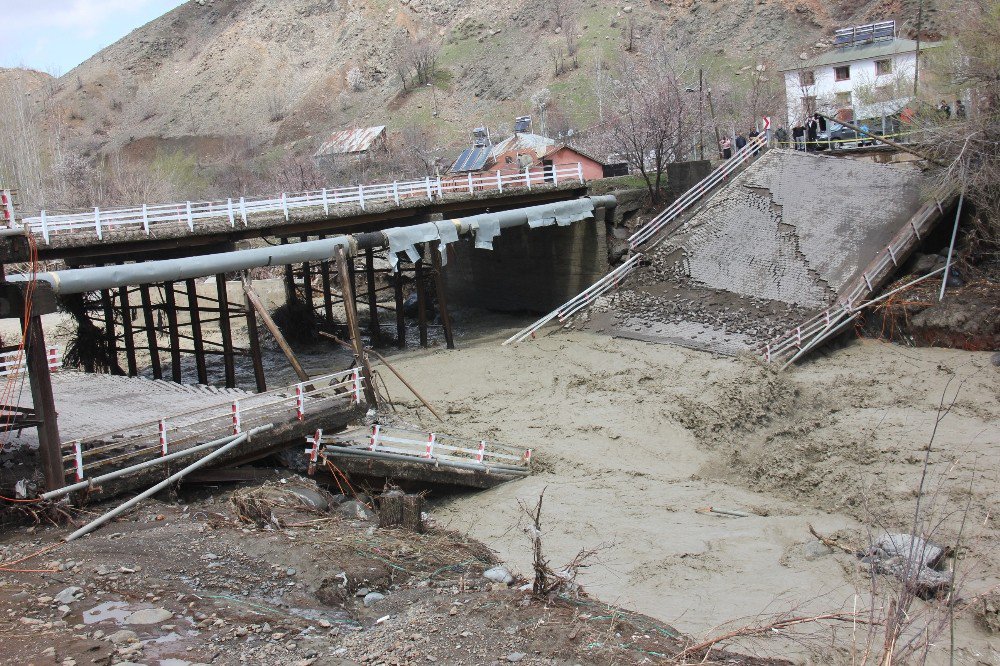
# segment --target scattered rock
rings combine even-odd
[[[363,504],[355,500],[351,500],[340,505],[338,511],[345,517],[350,519],[365,520],[374,520],[375,514]]]
[[[135,625],[143,625],[158,624],[166,621],[173,617],[173,613],[165,609],[158,608],[152,609],[145,609],[134,612],[125,619],[126,624]]]
[[[525,658],[526,654],[519,652],[514,652],[506,655],[506,661],[512,663],[519,662]]]
[[[124,629],[107,636],[107,640],[116,645],[122,645],[138,641],[138,635],[133,631]]]
[[[806,560],[814,560],[831,554],[835,551],[819,541],[810,541],[803,546],[803,553]]]
[[[83,597],[83,591],[81,587],[72,586],[64,589],[54,597],[54,601],[60,604],[68,604]]]
[[[513,577],[505,567],[501,566],[496,566],[484,572],[484,577],[491,581],[498,583],[507,584],[511,583],[513,581]]]
[[[364,607],[369,607],[383,600],[386,597],[382,594],[377,592],[371,592],[366,594],[363,600]]]

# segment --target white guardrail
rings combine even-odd
[[[830,337],[836,334],[857,317],[865,306],[864,300],[874,292],[899,264],[907,259],[911,250],[931,229],[933,221],[941,214],[945,203],[954,196],[954,191],[940,188],[933,196],[931,201],[923,205],[897,234],[884,249],[880,251],[847,293],[833,306],[761,347],[759,353],[767,363],[785,360],[784,368]]]
[[[329,214],[331,207],[354,206],[364,210],[368,204],[390,202],[398,205],[404,201],[417,199],[440,200],[449,194],[494,191],[502,193],[507,189],[555,186],[565,182],[584,182],[582,163],[576,163],[503,171],[431,178],[370,185],[333,188],[297,193],[283,193],[277,198],[241,198],[204,202],[183,202],[104,210],[96,207],[91,211],[66,214],[50,214],[43,210],[38,216],[22,219],[30,232],[39,235],[47,245],[53,235],[95,233],[98,240],[103,240],[105,234],[125,231],[149,234],[165,226],[184,227],[193,234],[198,224],[207,221],[223,221],[234,229],[238,224],[248,227],[250,215],[280,213],[289,221],[291,212],[313,209]]]
[[[27,371],[27,354],[25,350],[19,349],[7,352],[0,353],[0,377],[18,376]],[[48,346],[46,352],[50,371],[54,372],[59,370],[61,366],[61,349],[57,346]]]
[[[766,147],[766,139],[763,135],[752,139],[746,145],[651,220],[642,226],[628,239],[631,251],[648,242],[743,165],[748,162]],[[518,343],[534,336],[543,326],[556,319],[563,323],[607,292],[618,288],[624,279],[641,264],[643,253],[636,252],[624,262],[592,285],[569,301],[509,338],[502,344]],[[651,245],[650,250],[660,242],[662,237]]]
[[[368,454],[388,454],[397,459],[411,458],[415,461],[426,462],[444,466],[450,465],[501,473],[525,473],[529,472],[532,456],[532,449],[521,449],[483,439],[474,440],[438,433],[375,424],[367,436],[346,438],[342,435],[325,438],[321,430],[305,440],[309,446],[305,451],[309,458],[309,474],[313,473],[320,457],[325,454],[346,454],[364,456]]]
[[[279,422],[281,418],[303,420],[307,413],[317,413],[337,402],[348,401],[359,405],[363,400],[364,379],[358,368],[324,375],[299,384],[237,398],[228,403],[171,416],[101,435],[68,441],[62,444],[64,466],[68,465],[67,473],[75,475],[77,481],[81,481],[94,469],[122,463],[139,457],[148,458],[161,457],[227,434],[238,434],[265,423]]]

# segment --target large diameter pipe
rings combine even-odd
[[[119,506],[87,524],[71,534],[64,541],[69,542],[87,534],[111,520],[140,502],[215,459],[249,439],[251,433],[247,432],[240,435],[234,440],[172,475]]]
[[[134,472],[161,464],[227,443],[241,435],[230,435],[225,437],[179,451],[88,479],[51,491],[41,494],[40,499],[49,500],[111,480],[126,476]],[[247,431],[249,436],[271,429],[274,425],[269,424]]]
[[[388,236],[405,228],[397,227],[378,232],[339,236],[327,239],[285,244],[276,246],[203,255],[192,257],[101,267],[97,267],[38,273],[37,280],[47,282],[57,294],[83,293],[132,285],[176,281],[245,270],[260,267],[332,260],[339,247],[343,247],[347,256],[354,256],[357,249],[383,248],[388,246]],[[501,229],[525,225],[530,217],[543,216],[563,202],[454,219],[459,233],[468,233],[486,218],[498,219]],[[613,194],[589,197],[595,207],[614,208],[617,203]],[[7,277],[10,282],[22,282],[30,280],[30,276],[21,274]]]

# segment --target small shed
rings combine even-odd
[[[389,150],[385,125],[363,128],[356,128],[332,133],[313,155],[316,160],[328,159],[343,155],[355,155],[360,156]]]

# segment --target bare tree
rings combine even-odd
[[[530,101],[533,109],[538,116],[540,125],[540,130],[541,134],[545,135],[546,131],[547,111],[552,101],[552,93],[548,88],[544,88],[532,94]]]
[[[615,88],[616,106],[606,127],[612,145],[644,179],[654,202],[659,200],[659,193],[666,164],[681,159],[683,152],[682,148],[690,138],[694,124],[691,104],[685,99],[684,86],[680,83],[678,75],[670,65],[659,59],[653,59],[650,64],[644,64],[634,59],[623,59],[620,64]]]

